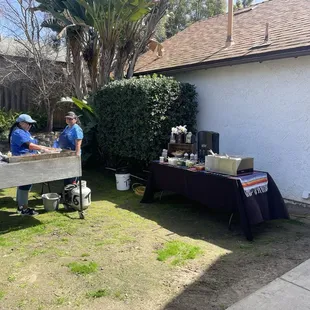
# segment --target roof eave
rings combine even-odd
[[[207,69],[221,67],[237,65],[256,62],[260,62],[279,59],[295,57],[306,56],[310,55],[310,46],[303,46],[297,48],[275,51],[264,53],[252,55],[236,57],[228,58],[220,60],[211,61],[179,66],[167,68],[163,68],[158,70],[142,71],[138,72],[134,74],[135,76],[139,75],[143,75],[156,73],[165,74],[173,74],[185,72],[189,71]]]

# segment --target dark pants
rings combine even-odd
[[[18,208],[20,208],[24,206],[28,206],[28,198],[29,192],[32,186],[33,185],[27,185],[23,186],[19,186],[17,189],[16,195],[16,199],[18,206]]]
[[[19,186],[18,189],[28,191],[31,189],[32,185],[27,185],[23,186]]]

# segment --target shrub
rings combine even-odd
[[[149,76],[113,82],[105,86],[92,96],[92,104],[98,119],[98,141],[101,151],[109,165],[119,166],[123,164],[145,164],[159,157],[163,148],[167,148],[171,131],[171,127],[182,124],[187,126],[188,130],[195,133],[196,129],[197,101],[197,94],[194,86],[189,84],[181,83],[170,77],[165,77]]]
[[[25,113],[31,115],[31,117],[37,121],[36,126],[31,130],[36,132],[41,131],[45,129],[47,120],[47,116],[41,112],[33,110],[24,112],[20,112],[6,111],[4,109],[0,109],[0,140],[7,140],[9,132],[9,130],[13,124],[14,124],[17,118],[20,114]]]
[[[37,110],[35,110],[33,109],[24,113],[28,114],[37,122],[32,131],[37,132],[41,132],[46,130],[47,119],[47,115],[44,111],[39,109]]]
[[[0,140],[7,140],[8,138],[8,134],[9,130],[14,123],[19,114],[15,112],[9,111],[6,112],[4,109],[0,109]]]
[[[91,108],[86,101],[82,101],[74,97],[73,96],[72,100],[75,106],[75,112],[79,117],[83,131],[84,135],[82,146],[82,160],[83,166],[91,167],[95,167],[99,159],[97,137],[97,120],[96,116]]]

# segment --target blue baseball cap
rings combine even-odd
[[[31,118],[32,117],[26,114],[21,114],[16,120],[17,123],[24,122],[32,124],[37,122]]]

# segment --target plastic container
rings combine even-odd
[[[190,131],[188,134],[187,132],[186,138],[186,142],[187,144],[191,144],[192,140],[192,134]]]
[[[129,173],[127,168],[119,168],[121,169],[117,169],[115,174],[116,180],[116,186],[117,190],[121,191],[125,191],[130,189],[131,180],[130,179],[130,173]]]
[[[45,193],[47,194],[43,194],[42,197],[43,201],[44,209],[49,212],[58,210],[59,205],[60,197],[57,193]]]
[[[173,165],[177,165],[178,159],[176,158],[168,158],[168,164]]]

